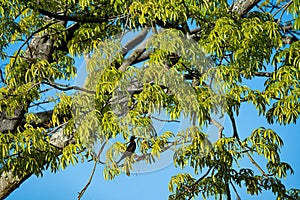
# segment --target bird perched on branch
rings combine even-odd
[[[129,143],[129,144],[126,149],[126,150],[119,160],[118,160],[116,164],[118,165],[121,161],[127,157],[131,156],[135,151],[136,147],[136,143],[135,141],[136,137],[135,136],[131,136]]]

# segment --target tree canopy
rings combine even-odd
[[[176,148],[173,159],[175,166],[182,168],[182,173],[173,176],[169,183],[170,199],[191,199],[196,196],[221,198],[240,198],[236,188],[241,187],[250,195],[258,195],[265,190],[269,190],[279,199],[300,199],[300,191],[296,188],[288,189],[282,180],[293,171],[292,167],[281,159],[280,152],[283,142],[279,134],[267,127],[252,127],[252,131],[241,137],[236,120],[242,104],[253,105],[257,111],[257,116],[262,116],[271,124],[287,125],[298,121],[300,110],[299,98],[300,54],[299,30],[300,26],[300,0],[238,0],[234,1],[216,0],[147,0],[94,0],[60,0],[2,0],[0,4],[0,53],[1,57],[0,122],[0,199],[5,198],[32,175],[41,175],[48,168],[53,172],[81,162],[93,161],[97,165],[104,165],[104,178],[111,180],[125,171],[129,176],[133,163],[142,161],[155,162],[165,151]],[[171,131],[158,132],[153,125],[154,119],[170,123],[179,122],[183,117],[189,119],[190,125],[186,130],[177,132]],[[137,148],[134,156],[125,158],[123,164],[116,165],[117,158],[126,150],[126,144],[114,139],[123,137],[126,142],[132,135],[136,136]],[[85,57],[87,75],[83,86],[73,84],[78,68],[73,61],[78,57]],[[218,140],[210,142],[206,127],[210,125],[217,127]],[[225,130],[219,118],[226,116],[230,119],[231,127]],[[265,83],[258,89],[250,85],[259,79]],[[245,159],[251,160],[251,166],[243,167],[238,164]],[[256,156],[265,159],[265,165],[255,161]],[[186,166],[194,169],[194,174],[185,173]],[[111,141],[115,142],[104,153],[104,147]],[[164,113],[167,119],[157,119],[158,113]],[[79,200],[88,186],[89,182],[79,194]],[[134,32],[132,37],[124,39],[126,35]],[[99,158],[105,153],[105,161]]]

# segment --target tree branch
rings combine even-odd
[[[233,130],[233,138],[234,136],[242,147],[241,143],[238,133],[236,124],[233,114],[232,110],[228,112],[228,114],[230,118],[232,124]],[[267,178],[268,178],[268,176],[264,171],[259,165],[252,157],[247,150],[246,152],[245,152],[247,156],[251,162],[261,173],[261,174]]]
[[[230,183],[236,195],[237,199],[237,200],[241,200],[241,199],[237,191],[235,186],[234,185],[230,179]]]
[[[142,43],[141,47],[140,47],[137,49],[126,59],[125,60],[119,68],[119,69],[121,72],[125,72],[128,66],[132,65],[144,52],[146,50],[145,48],[145,44],[143,45]]]
[[[101,153],[102,153],[105,146],[107,142],[106,140],[102,145],[99,151],[98,152],[96,159],[95,161],[94,159],[94,163],[93,168],[91,174],[87,183],[84,187],[79,193],[78,196],[78,200],[80,200],[83,195],[89,186],[93,178],[97,165],[98,162],[100,158]]]
[[[187,190],[189,190],[186,192],[190,193],[195,190],[197,185],[207,176],[208,176],[208,175],[212,169],[212,167],[210,167],[207,172],[203,175],[189,187],[188,188]],[[190,196],[189,200],[191,200],[193,197],[194,196]]]
[[[219,122],[214,119],[210,117],[209,116],[209,121],[213,124],[218,128],[218,135],[219,139],[222,138],[222,135],[224,128]]]
[[[122,49],[122,53],[124,57],[130,50],[131,50],[137,46],[142,43],[142,42],[146,37],[149,31],[149,28],[146,28],[144,29],[136,36],[131,40],[124,45]]]
[[[181,121],[177,120],[167,120],[156,118],[158,117],[151,116],[151,118],[152,118],[159,121],[164,122],[175,122],[179,123]]]
[[[49,85],[56,89],[64,91],[72,90],[76,90],[81,91],[92,94],[96,94],[96,92],[95,91],[86,89],[81,87],[75,86],[70,86],[66,85],[53,82],[52,81],[48,79],[48,82],[44,81],[41,83],[44,84]]]
[[[86,16],[78,15],[77,17],[76,15],[72,16],[62,15],[48,11],[42,8],[39,8],[38,11],[43,15],[45,15],[51,18],[54,18],[58,20],[69,21],[79,22],[88,23],[102,23],[107,21],[111,21],[119,18],[123,18],[125,16],[123,15],[116,16],[110,17],[104,17]]]
[[[232,11],[237,13],[237,14],[241,15],[241,16],[246,14],[247,13],[261,1],[262,0],[237,0],[232,4],[231,9]]]

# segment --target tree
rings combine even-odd
[[[299,94],[300,56],[298,36],[300,20],[298,15],[300,4],[299,0],[258,1],[238,0],[231,4],[225,0],[203,1],[186,0],[180,1],[153,0],[149,1],[55,1],[51,0],[43,1],[2,0],[0,8],[1,18],[1,60],[9,59],[9,63],[2,65],[1,76],[0,166],[1,172],[0,199],[5,198],[31,175],[41,175],[45,169],[57,170],[78,162],[92,160],[97,164],[105,165],[104,178],[112,179],[123,171],[130,171],[133,162],[141,160],[151,161],[171,147],[181,144],[174,154],[174,165],[184,168],[190,165],[201,177],[197,179],[186,173],[175,175],[170,181],[170,199],[190,199],[198,195],[230,198],[235,195],[239,198],[236,187],[244,187],[250,195],[257,195],[263,190],[270,190],[280,199],[299,199],[299,189],[285,189],[281,179],[294,172],[289,164],[281,161],[279,152],[283,142],[275,131],[262,127],[253,127],[253,132],[241,139],[235,120],[241,105],[247,103],[255,106],[259,115],[264,116],[270,124],[275,123],[284,125],[297,122],[299,115]],[[151,125],[156,112],[166,112],[170,123],[184,116],[190,119],[192,124],[186,131],[177,133],[167,132],[158,135]],[[123,165],[116,165],[116,158],[125,149],[125,145],[117,142],[107,151],[105,162],[99,159],[107,142],[121,134],[126,140],[131,134],[137,136],[139,156],[126,158]],[[77,73],[73,59],[78,56],[85,56],[88,61],[89,76],[84,87],[72,86],[71,81]],[[142,31],[122,47],[119,40],[110,41],[113,35],[122,35],[133,29]],[[218,127],[219,138],[211,146],[204,131],[208,123]],[[232,130],[225,131],[216,118],[217,113],[231,118]],[[245,85],[244,81],[255,81],[258,77],[264,80],[263,89],[257,90]],[[236,166],[243,159],[250,159],[253,165],[246,168]],[[254,160],[253,155],[258,155],[266,159],[265,167]],[[20,45],[18,49],[12,56],[8,50],[13,45]],[[47,110],[35,112],[33,108],[47,104]],[[51,88],[62,92],[55,95],[50,93]],[[282,17],[285,12],[290,12],[289,17]],[[154,37],[146,37],[151,31]],[[99,150],[95,151],[95,146],[100,145]],[[85,187],[79,197],[85,192]],[[141,63],[145,66],[137,67]]]

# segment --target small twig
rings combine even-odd
[[[2,70],[0,68],[0,78],[3,83],[6,84],[5,80],[2,73]]]
[[[34,103],[31,104],[33,105],[29,105],[29,109],[31,107],[37,106],[40,106],[41,104],[45,104],[53,102],[53,101],[46,100],[46,101]]]
[[[175,122],[180,123],[180,121],[178,120],[170,120],[160,119],[156,117],[152,116],[150,117],[152,118],[159,121],[164,122]]]
[[[42,84],[50,85],[51,86],[56,89],[64,91],[72,90],[76,90],[81,91],[92,94],[96,94],[96,92],[95,91],[86,89],[81,87],[75,86],[70,86],[66,85],[53,82],[49,80],[48,81],[48,82],[43,81]]]
[[[47,92],[53,89],[54,88],[45,88],[47,89],[41,90],[39,92],[40,94],[43,93]]]
[[[124,35],[127,27],[128,25],[130,14],[129,15],[130,11],[129,9],[129,12],[126,18],[126,20],[123,31],[122,32],[121,37],[122,39]]]
[[[213,168],[209,168],[207,172],[195,182],[192,186],[193,187],[194,187],[199,183],[209,174],[212,169]]]
[[[279,25],[280,23],[284,13],[293,2],[293,0],[290,1],[285,5],[283,10],[277,22]]]
[[[241,200],[241,199],[238,193],[236,188],[230,179],[230,183],[236,195],[237,199],[237,200]]]
[[[272,75],[272,73],[270,72],[254,72],[254,75],[260,77],[271,77]]]
[[[212,167],[210,167],[206,173],[202,176],[194,183],[188,188],[192,190],[187,191],[190,192],[192,191],[195,190],[196,185],[200,183],[210,172],[212,169]],[[194,197],[192,196],[188,199],[190,200]]]
[[[157,137],[158,136],[157,132],[155,128],[152,123],[148,124],[150,125],[150,130],[151,128],[150,132],[151,131],[155,134],[152,136]]]
[[[284,5],[278,9],[277,10],[273,15],[274,18],[282,9],[286,9],[286,6],[292,2],[294,1],[292,0],[291,1]],[[284,11],[283,10],[283,12],[284,12]]]
[[[94,162],[93,168],[91,174],[87,183],[84,187],[78,194],[78,200],[80,200],[83,195],[89,186],[93,178],[97,165],[99,159],[101,154],[102,153],[105,146],[107,142],[106,140],[102,145],[101,148],[100,148],[95,161]]]
[[[233,137],[235,137],[241,146],[241,142],[238,134],[237,128],[233,114],[232,110],[231,109],[228,113],[229,116],[232,124],[233,130]],[[261,172],[261,174],[267,178],[268,178],[268,176],[264,171],[259,165],[252,157],[247,150],[246,154],[247,156],[255,167]]]
[[[266,177],[268,179],[269,178],[268,173],[267,175],[264,171],[252,157],[248,151],[246,153],[247,156],[250,160],[253,165],[260,171],[262,175]]]

